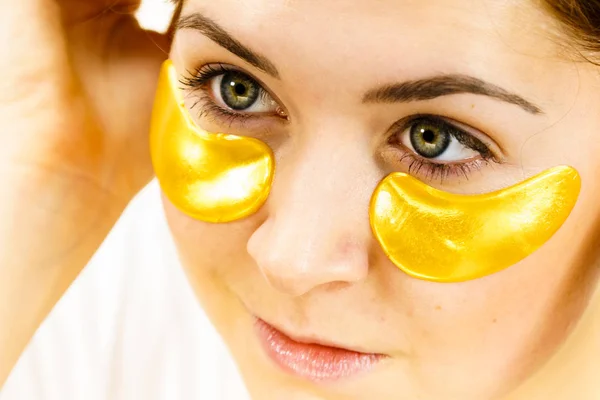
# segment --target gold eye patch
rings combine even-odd
[[[581,184],[579,174],[571,167],[560,165],[514,186],[491,193],[478,195],[458,195],[437,190],[404,173],[393,173],[383,179],[373,193],[369,212],[372,231],[388,257],[396,266],[413,277],[440,282],[455,282],[474,279],[495,273],[522,260],[549,240],[565,221],[576,203]],[[178,85],[177,73],[169,60],[162,68],[151,127],[151,153],[156,175],[163,191],[172,203],[189,216],[206,222],[221,223],[242,219],[256,212],[265,202],[270,192],[274,171],[274,155],[264,142],[252,138],[203,131],[194,123],[185,107]]]
[[[391,174],[382,181],[376,189],[372,198],[370,211],[371,227],[377,239],[392,262],[408,274],[417,278],[441,282],[453,282],[469,280],[492,274],[518,262],[539,248],[557,231],[567,218],[575,204],[580,190],[580,177],[573,168],[562,166],[553,168],[514,186],[491,193],[478,195],[458,195],[437,190],[403,173]]]
[[[244,218],[256,212],[266,200],[270,191],[274,165],[271,149],[261,141],[251,138],[226,134],[205,132],[194,123],[186,109],[178,85],[177,73],[171,62],[167,61],[163,67],[159,82],[152,121],[150,139],[152,160],[156,175],[163,191],[172,203],[185,213],[194,218],[213,223],[228,222]]]

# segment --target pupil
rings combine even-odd
[[[241,96],[245,94],[246,94],[247,91],[245,86],[243,84],[239,83],[238,83],[234,85],[234,93],[235,91],[236,95]]]
[[[423,134],[422,135],[424,141],[431,144],[432,143],[434,142],[436,134],[431,130],[424,130]]]

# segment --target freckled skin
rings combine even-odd
[[[213,61],[234,65],[255,76],[276,97],[290,118],[286,125],[268,122],[243,128],[232,123],[229,133],[258,137],[273,147],[277,168],[269,199],[255,215],[227,224],[206,224],[185,216],[165,199],[167,215],[186,273],[203,307],[227,343],[254,399],[454,399],[467,400],[596,399],[600,394],[595,386],[600,351],[596,294],[600,208],[596,207],[600,189],[598,178],[600,117],[588,110],[600,108],[597,66],[566,61],[556,42],[555,22],[534,5],[524,1],[366,1],[297,2],[249,0],[187,1],[183,15],[201,10],[244,44],[268,58],[278,69],[281,79],[270,78],[195,31],[177,31],[171,57],[179,71],[192,70]],[[408,171],[386,144],[388,128],[402,118],[421,113],[436,113],[466,126],[504,158],[502,164],[487,165],[464,176],[428,181],[436,188],[458,193],[483,193],[513,184],[556,165],[572,165],[582,177],[581,197],[567,221],[547,243],[526,259],[496,274],[463,283],[442,284],[415,279],[399,271],[385,255],[369,229],[368,202],[378,181],[392,171]],[[323,387],[283,372],[265,357],[252,330],[252,313],[302,335],[315,335],[390,356],[388,360],[370,374]],[[469,74],[506,88],[540,104],[544,112],[538,116],[493,99],[465,94],[406,104],[362,105],[362,93],[377,84],[422,78],[438,72]],[[211,118],[197,116],[197,123],[208,131],[223,131],[227,125]],[[536,29],[523,31],[524,22]]]

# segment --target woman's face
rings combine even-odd
[[[302,1],[282,0],[187,0],[171,56],[185,83],[186,101],[191,115],[204,130],[260,138],[274,150],[277,168],[268,202],[255,214],[234,223],[212,224],[190,219],[165,199],[168,217],[184,266],[195,292],[234,356],[253,396],[258,399],[489,399],[508,394],[554,353],[580,315],[595,283],[594,268],[600,211],[597,206],[600,139],[600,84],[596,67],[570,59],[557,23],[538,6],[519,0],[402,0]],[[463,283],[438,283],[410,278],[387,259],[370,229],[368,211],[372,192],[380,180],[393,171],[405,171],[434,187],[453,193],[484,193],[512,185],[556,165],[572,165],[582,176],[582,189],[578,203],[566,223],[539,251],[499,273]],[[368,96],[380,88],[412,88],[406,96]]]

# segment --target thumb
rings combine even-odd
[[[89,84],[90,90],[95,91],[96,111],[106,130],[107,138],[115,143],[115,149],[121,149],[119,154],[115,153],[116,162],[126,163],[117,167],[115,171],[129,171],[129,175],[121,175],[129,181],[125,182],[130,191],[136,192],[152,178],[152,171],[149,150],[149,132],[153,102],[161,64],[167,59],[170,49],[170,41],[168,36],[154,32],[143,30],[132,16],[123,18],[115,27],[105,53],[104,65],[100,68],[105,72],[100,79],[95,75],[84,76],[81,72],[82,79],[94,79]]]

